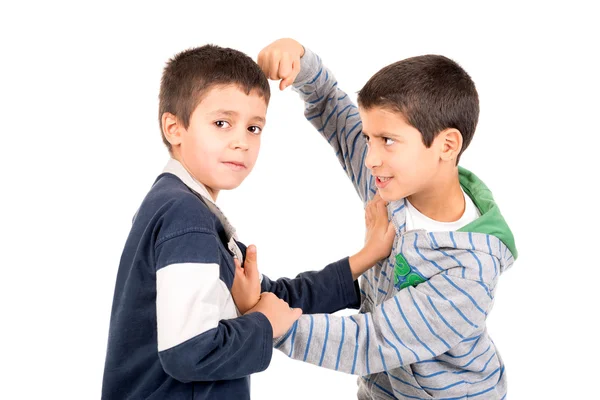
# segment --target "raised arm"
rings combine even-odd
[[[307,119],[328,142],[334,150],[336,156],[364,203],[376,193],[371,173],[364,165],[367,148],[366,141],[362,133],[362,126],[358,110],[346,93],[338,87],[338,83],[331,71],[325,67],[318,56],[292,39],[281,39],[264,48],[258,56],[258,63],[270,79],[281,79],[280,89],[284,89],[293,82],[293,89],[299,93],[305,104],[305,115]]]

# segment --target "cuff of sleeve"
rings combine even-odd
[[[266,370],[270,363],[272,356],[273,349],[272,345],[273,341],[273,332],[271,324],[268,319],[263,313],[259,312],[254,312],[246,315],[248,317],[254,319],[257,324],[262,327],[263,335],[262,348],[262,352],[261,352],[263,356],[259,364],[258,368],[256,372],[258,372]]]
[[[355,309],[359,308],[361,296],[360,295],[360,289],[358,284],[358,280],[354,281],[352,275],[349,262],[349,257],[340,260],[336,263],[339,281],[342,289],[342,295],[345,301],[345,308],[351,308]]]
[[[297,76],[294,82],[294,86],[298,87],[305,84],[316,76],[319,71],[321,66],[321,62],[318,56],[309,49],[305,47],[305,52],[301,60],[301,67],[300,72]]]

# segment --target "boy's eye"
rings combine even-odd
[[[262,132],[262,128],[258,126],[250,126],[248,129],[248,131],[256,135],[258,135]]]
[[[369,137],[367,135],[363,134],[362,135],[363,137],[368,144],[369,141]]]
[[[227,121],[224,121],[220,120],[213,123],[219,128],[227,128],[231,126]]]
[[[384,138],[385,142],[385,145],[391,145],[395,143],[395,140],[388,138]]]

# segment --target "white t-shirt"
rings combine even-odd
[[[465,210],[461,218],[453,222],[442,222],[436,221],[426,216],[420,212],[406,199],[407,206],[406,215],[406,230],[423,229],[429,232],[450,231],[456,231],[480,217],[481,214],[470,197],[461,189],[465,199]]]

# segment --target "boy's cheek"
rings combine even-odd
[[[251,172],[255,165],[259,155],[260,147],[257,147],[248,161],[248,171]]]

